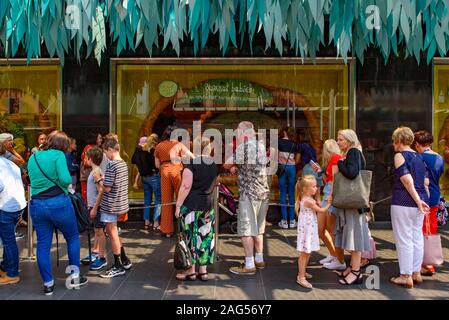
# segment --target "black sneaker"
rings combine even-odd
[[[125,270],[122,266],[122,268],[118,268],[114,266],[113,266],[107,270],[103,273],[102,272],[99,276],[103,278],[112,278],[118,276],[124,275],[126,271]]]
[[[132,264],[130,260],[128,259],[124,262],[122,262],[122,264],[123,268],[127,271],[131,269],[132,268]]]
[[[54,289],[54,285],[49,286],[45,286],[44,284],[44,294],[47,296],[53,295]]]
[[[88,279],[80,275],[78,279],[72,279],[71,281],[72,289],[78,289],[82,286],[88,283]],[[78,281],[75,281],[76,280]]]

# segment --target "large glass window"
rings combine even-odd
[[[445,171],[440,180],[440,184],[442,189],[442,193],[447,196],[449,195],[449,65],[434,65],[434,102],[433,125],[434,147],[435,151],[444,156],[445,162]]]
[[[343,64],[320,65],[282,64],[267,64],[262,61],[258,64],[227,60],[203,60],[194,64],[160,64],[120,61],[115,64],[115,92],[113,92],[114,107],[116,114],[116,129],[123,149],[123,155],[129,164],[136,145],[140,137],[154,132],[160,135],[168,124],[176,123],[181,128],[190,129],[194,120],[202,120],[202,129],[213,128],[221,130],[235,128],[239,121],[250,120],[255,124],[256,128],[277,129],[287,125],[308,131],[312,143],[319,153],[323,142],[330,137],[334,137],[338,129],[348,128],[348,67]],[[130,198],[140,198],[142,193],[131,190]]]
[[[0,65],[0,132],[8,132],[14,134],[16,150],[23,155],[25,155],[26,150],[34,146],[38,134],[41,132],[49,133],[53,130],[61,128],[61,74],[60,66],[56,64],[47,65]]]

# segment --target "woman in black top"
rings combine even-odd
[[[155,196],[155,205],[153,219],[153,229],[158,231],[161,211],[161,187],[159,170],[156,168],[154,155],[155,147],[158,143],[159,139],[157,134],[152,134],[148,137],[142,137],[139,142],[132,157],[132,164],[136,165],[138,169],[144,191],[144,206],[147,207],[151,205],[153,192]],[[149,229],[152,225],[150,221],[150,208],[145,208],[144,211],[145,229]]]
[[[351,262],[347,269],[339,274],[343,278],[339,282],[344,285],[359,284],[363,281],[363,275],[360,270],[361,260],[361,255],[363,251],[370,251],[369,232],[365,214],[363,208],[343,209],[336,208],[336,215],[337,217],[335,231],[335,245],[339,250],[339,255],[343,256],[343,250],[351,251]],[[342,153],[345,158],[339,161],[337,166],[333,167],[334,174],[339,172],[348,179],[355,179],[358,175],[360,170],[364,170],[366,165],[365,160],[361,151],[361,146],[356,134],[353,130],[348,129],[338,131],[338,138],[337,143]]]
[[[195,280],[197,276],[195,272],[195,264],[198,263],[200,267],[198,275],[201,281],[207,281],[207,265],[213,264],[215,256],[215,214],[212,205],[212,197],[218,171],[217,166],[214,161],[210,156],[211,152],[210,139],[199,139],[193,143],[201,144],[202,155],[197,156],[190,164],[186,165],[183,171],[181,186],[177,198],[175,215],[179,220],[180,228],[187,246],[190,250],[192,255],[192,267],[184,272],[176,275],[176,278],[181,281],[186,280]]]

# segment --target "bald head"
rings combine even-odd
[[[240,135],[246,138],[249,138],[254,136],[255,134],[254,126],[252,122],[248,121],[244,121],[240,122],[237,128],[240,133]]]

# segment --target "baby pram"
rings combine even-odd
[[[238,199],[230,189],[223,183],[219,183],[219,209],[220,215],[219,220],[220,226],[228,222],[232,233],[237,233],[237,225],[238,203]]]

